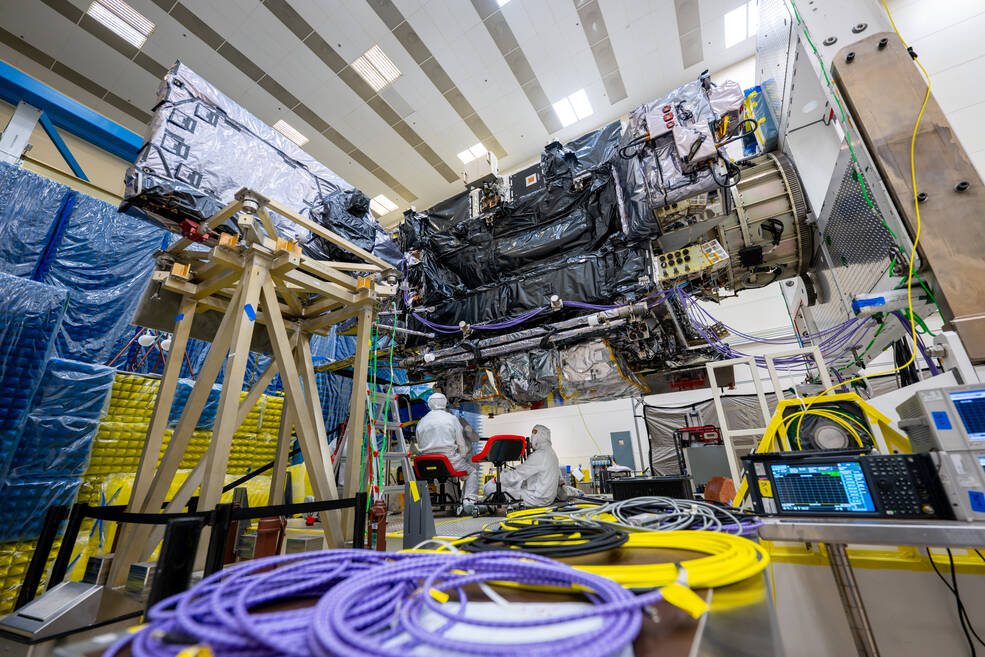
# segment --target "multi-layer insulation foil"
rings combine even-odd
[[[178,61],[163,79],[145,143],[125,177],[124,206],[137,206],[171,229],[187,218],[199,223],[230,203],[239,190],[247,188],[277,201],[335,231],[344,232],[343,227],[362,236],[364,248],[397,265],[400,259],[389,239],[369,212],[368,204],[353,215],[337,195],[354,190],[352,186],[271,127],[223,94],[219,89]],[[325,249],[319,239],[289,220],[274,214],[273,220],[282,237],[296,239],[319,255]],[[229,221],[226,229],[235,230],[235,222]]]
[[[467,197],[455,197],[426,212],[408,215],[402,230],[403,243],[412,256],[408,276],[413,304],[431,321],[442,325],[479,324],[505,320],[548,305],[552,294],[566,300],[600,304],[621,296],[631,299],[646,269],[645,250],[629,247],[622,238],[619,194],[610,164],[619,136],[618,122],[567,145],[552,144],[541,161],[547,185],[539,191],[501,205],[491,214],[469,218]]]

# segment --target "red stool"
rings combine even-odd
[[[432,508],[445,510],[449,508],[454,510],[458,504],[461,497],[461,492],[458,478],[467,476],[468,472],[455,470],[445,454],[423,454],[415,457],[413,463],[416,479],[431,482],[435,482],[438,486],[438,490],[431,494]],[[451,496],[444,486],[452,481],[458,492],[457,499]]]
[[[482,503],[497,508],[519,502],[514,497],[502,491],[501,480],[501,473],[503,465],[507,462],[520,460],[524,454],[526,447],[526,437],[518,435],[494,435],[487,440],[482,451],[472,457],[472,461],[476,463],[486,461],[493,463],[496,469],[496,488],[495,492],[488,494]]]

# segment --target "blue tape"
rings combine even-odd
[[[935,425],[938,430],[950,430],[953,428],[948,413],[943,411],[933,411],[932,415]]]
[[[251,303],[244,306],[244,310],[247,316],[251,321],[255,321],[256,317],[256,313]]]
[[[852,308],[853,312],[858,313],[860,309],[869,306],[878,306],[885,305],[886,302],[883,296],[864,299],[856,299],[852,301]]]
[[[977,512],[985,512],[985,493],[978,491],[969,491],[970,507]]]
[[[179,313],[175,318],[175,322],[177,323],[179,321],[183,319],[184,315],[183,313]]]

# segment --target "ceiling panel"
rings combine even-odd
[[[290,0],[292,6],[347,63],[378,43],[403,73],[391,89],[400,97],[392,103],[408,127],[395,130],[258,0],[182,0],[189,10],[245,56],[247,65],[263,72],[309,110],[295,113],[259,85],[150,0],[128,0],[158,26],[141,52],[166,68],[179,58],[268,124],[282,117],[311,139],[304,149],[371,196],[382,193],[398,201],[397,194],[337,145],[351,144],[420,198],[414,204],[423,208],[462,189],[460,182],[447,183],[408,142],[411,130],[457,173],[461,167],[455,154],[479,140],[454,107],[456,95],[444,96],[365,0]],[[499,9],[531,68],[521,76],[533,73],[551,103],[584,87],[596,114],[550,135],[473,5],[469,0],[392,0],[467,102],[507,152],[500,165],[504,171],[536,159],[545,143],[555,138],[568,139],[598,126],[692,78],[706,67],[716,71],[752,55],[754,39],[725,50],[722,16],[743,0],[696,0],[704,60],[684,71],[673,0],[597,0],[628,97],[611,105],[573,0],[512,0]],[[74,67],[80,74],[145,111],[153,105],[159,80],[119,52],[39,1],[0,16],[0,27],[22,36],[29,44]],[[117,121],[142,131],[133,118],[4,47],[0,48],[6,59]],[[304,118],[333,127],[343,137],[334,144]],[[89,0],[69,0],[83,11]]]

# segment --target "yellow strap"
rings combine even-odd
[[[411,495],[413,502],[418,502],[420,499],[418,488],[418,481],[413,481],[409,487]]]
[[[708,610],[708,604],[691,589],[679,583],[674,582],[659,589],[665,601],[685,611],[695,618],[699,617]]]
[[[176,657],[213,657],[213,653],[210,647],[204,644],[196,644],[183,649],[177,653]]]

